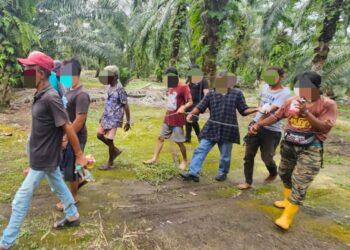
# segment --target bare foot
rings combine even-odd
[[[264,180],[264,184],[270,184],[271,183],[276,179],[277,175],[274,176],[270,175]]]
[[[237,184],[238,189],[243,190],[249,189],[253,186],[249,184],[245,182],[246,183],[242,183],[238,185]]]
[[[143,164],[148,165],[156,165],[160,163],[156,160],[152,159],[148,160],[143,161]]]
[[[187,161],[186,160],[182,160],[179,166],[179,167],[182,171],[186,170],[187,166]]]

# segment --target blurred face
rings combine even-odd
[[[279,76],[278,72],[275,70],[268,70],[264,72],[263,73],[262,78],[268,85],[273,86],[274,86],[282,82],[283,78],[284,77]]]
[[[215,79],[215,87],[216,91],[224,95],[227,94],[228,90],[228,89],[232,89],[237,82],[237,80],[236,76],[232,75],[228,75],[224,74],[226,75],[218,75]]]
[[[72,63],[63,64],[60,70],[60,82],[67,88],[72,88],[74,84],[75,85],[79,84],[80,79],[80,75],[77,68]]]
[[[165,76],[167,80],[167,84],[168,88],[176,88],[178,86],[179,82],[179,77],[175,74],[170,73]]]
[[[203,79],[203,75],[204,75],[202,71],[200,69],[194,68],[189,71],[189,76],[191,77],[191,81],[193,84],[197,84],[201,82]]]
[[[24,83],[23,87],[26,88],[37,88],[41,82],[43,82],[46,80],[45,75],[46,74],[35,65],[25,65],[23,71],[23,83]]]
[[[99,75],[99,81],[104,85],[113,85],[111,86],[115,85],[116,80],[118,79],[114,72],[113,72],[106,70],[102,70]]]
[[[297,81],[294,87],[294,91],[296,95],[304,99],[309,102],[313,102],[319,99],[320,97],[320,89],[316,87],[316,86],[306,79],[302,79]]]

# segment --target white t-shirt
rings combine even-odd
[[[290,97],[291,97],[291,91],[286,87],[282,88],[284,89],[276,90],[271,90],[269,85],[265,84],[262,88],[261,92],[260,93],[260,104],[259,106],[264,108],[265,110],[269,110],[272,106],[276,106],[280,108],[285,101]],[[272,131],[281,132],[283,123],[283,121],[280,121],[268,126],[263,127],[265,128]],[[254,119],[255,123],[256,122],[261,118],[263,114],[259,113],[257,113]]]

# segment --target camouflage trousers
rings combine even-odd
[[[317,141],[310,146],[306,147],[302,147],[291,144],[287,142],[283,141],[281,144],[281,162],[279,168],[279,175],[283,182],[285,187],[292,189],[292,194],[288,197],[290,202],[296,205],[302,205],[306,195],[307,190],[310,185],[322,167],[323,161],[323,146],[321,142]]]

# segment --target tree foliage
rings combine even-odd
[[[131,76],[148,77],[153,75],[161,82],[164,69],[170,65],[176,66],[184,76],[190,64],[198,63],[211,80],[218,70],[229,71],[239,76],[240,85],[253,85],[255,81],[259,81],[262,70],[267,67],[273,65],[284,67],[288,73],[285,82],[289,83],[296,73],[306,70],[314,70],[323,75],[325,93],[332,95],[341,95],[349,93],[348,79],[350,75],[349,33],[350,27],[350,1],[340,0],[267,0],[140,0],[72,0],[68,1],[48,0],[3,0],[0,4],[0,77],[3,100],[11,87],[19,83],[20,66],[16,63],[16,57],[25,56],[30,50],[39,49],[58,59],[78,57],[86,68],[98,69],[108,64],[117,64],[125,74],[123,80]]]

